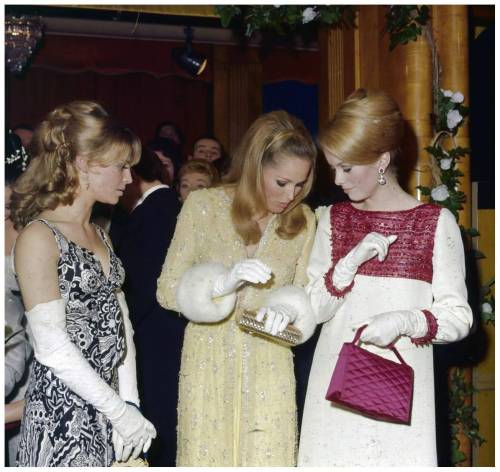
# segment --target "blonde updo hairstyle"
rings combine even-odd
[[[300,120],[284,111],[274,111],[261,116],[252,124],[243,137],[231,161],[231,168],[223,180],[224,184],[233,187],[235,193],[231,211],[232,220],[238,233],[247,245],[257,243],[261,236],[261,231],[254,217],[264,217],[267,213],[267,203],[265,193],[263,177],[263,168],[268,165],[275,165],[284,159],[295,157],[310,162],[311,168],[306,182],[301,190],[283,213],[277,215],[279,222],[277,233],[282,239],[291,239],[301,232],[306,225],[306,220],[301,203],[311,190],[313,182],[317,150],[310,134]]]
[[[333,119],[320,134],[318,142],[322,150],[331,154],[338,159],[346,163],[354,165],[366,165],[377,161],[383,153],[388,152],[390,156],[390,168],[395,169],[400,152],[401,143],[404,132],[404,123],[402,115],[397,104],[392,97],[383,91],[360,88],[351,94],[343,103],[335,114]]]
[[[97,103],[90,101],[74,101],[65,105],[59,106],[48,114],[35,131],[30,148],[32,159],[27,169],[15,184],[10,205],[12,219],[16,229],[20,229],[44,210],[55,210],[59,205],[72,205],[80,187],[78,172],[75,161],[77,156],[85,157],[89,166],[107,166],[121,161],[133,166],[140,159],[141,147],[139,139],[131,130],[119,124]]]

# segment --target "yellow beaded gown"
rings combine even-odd
[[[271,292],[290,283],[301,287],[307,284],[306,267],[315,232],[315,218],[310,209],[303,205],[308,227],[291,240],[282,239],[276,234],[277,216],[272,217],[253,255],[272,269],[273,277],[265,286],[246,285],[239,290],[234,310],[226,319],[216,323],[189,323],[185,332],[179,384],[177,466],[294,466],[296,462],[297,440],[297,427],[293,362],[291,350],[266,339],[240,331],[236,321],[243,310],[256,310],[262,306]],[[179,310],[176,299],[176,289],[182,275],[193,265],[209,262],[220,262],[227,268],[248,257],[245,245],[233,227],[230,214],[232,198],[223,187],[194,191],[187,199],[179,216],[175,233],[158,282],[157,296],[161,305],[172,310]]]

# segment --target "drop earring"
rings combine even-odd
[[[89,181],[88,176],[89,175],[85,174],[84,186],[85,190],[89,191]]]
[[[384,177],[385,169],[383,168],[379,168],[378,170],[378,174],[377,183],[382,186],[386,184],[387,181],[386,180],[385,175]]]

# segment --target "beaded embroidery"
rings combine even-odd
[[[391,245],[387,257],[383,262],[379,262],[377,258],[373,258],[361,265],[358,270],[357,274],[383,277],[395,277],[432,282],[433,270],[432,262],[435,232],[440,213],[442,207],[432,204],[423,204],[412,209],[400,211],[368,211],[355,209],[350,202],[342,202],[331,207],[330,214],[331,230],[332,264],[333,268],[341,258],[345,257],[350,250],[370,232],[377,232],[386,236],[394,234],[399,238]]]
[[[335,297],[339,298],[343,298],[347,293],[351,291],[351,290],[354,285],[354,280],[346,287],[342,289],[337,289],[333,283],[333,278],[334,266],[332,266],[327,272],[324,276],[324,280],[325,286],[330,294]]]
[[[418,346],[422,346],[431,343],[435,338],[437,333],[438,327],[438,323],[435,317],[430,311],[426,310],[422,310],[423,314],[425,315],[428,329],[426,335],[420,338],[411,338],[412,343]]]

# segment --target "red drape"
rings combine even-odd
[[[184,152],[189,152],[196,137],[210,131],[212,111],[211,96],[211,69],[207,68],[201,78],[193,79],[180,70],[172,61],[170,55],[172,48],[182,44],[151,41],[76,37],[48,35],[24,76],[6,75],[6,106],[7,125],[14,126],[19,123],[37,124],[47,112],[60,104],[77,99],[98,100],[111,113],[136,132],[142,140],[149,140],[153,135],[157,124],[162,121],[172,121],[178,124],[185,137]],[[211,51],[208,46],[196,47],[210,56]]]

